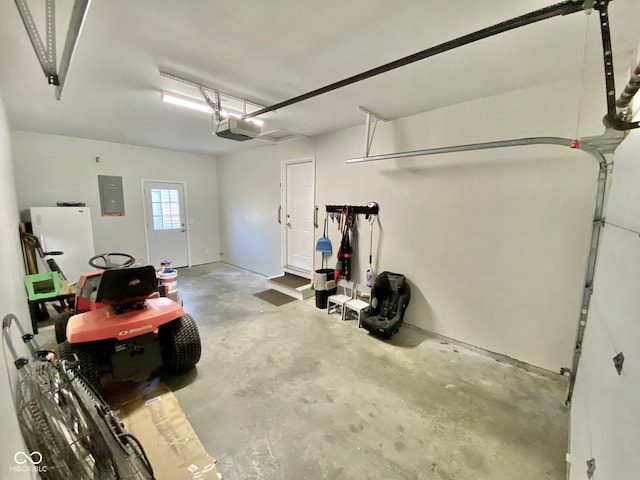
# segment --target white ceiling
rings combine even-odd
[[[70,69],[61,102],[54,99],[54,87],[47,85],[13,1],[0,1],[0,87],[11,128],[201,153],[218,154],[265,145],[257,140],[237,142],[212,136],[209,116],[160,102],[160,90],[189,93],[197,97],[197,92],[158,76],[161,69],[263,105],[273,104],[501,21],[553,4],[557,0],[460,0],[454,1],[414,0],[233,0],[123,0],[93,1]],[[460,102],[582,75],[586,14],[578,13],[548,20],[469,45],[283,109],[267,116],[264,130],[287,129],[309,136],[364,123],[364,115],[357,110],[360,104],[384,117],[397,118]],[[617,66],[629,64],[631,53],[640,45],[640,0],[613,0],[610,6],[611,25]],[[598,19],[595,14],[589,20],[588,69],[602,71]],[[58,46],[61,51],[72,0],[57,0]],[[43,18],[44,0],[28,0],[37,20]]]

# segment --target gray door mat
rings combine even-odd
[[[281,276],[275,278],[271,278],[270,281],[287,286],[294,289],[312,283],[309,279],[292,274],[286,273]]]
[[[269,289],[253,294],[257,297],[275,306],[281,306],[297,299],[276,290]]]

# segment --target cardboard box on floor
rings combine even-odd
[[[117,412],[127,431],[138,439],[142,445],[152,466],[157,480],[197,479],[206,480],[210,479],[219,480],[223,478],[215,466],[216,460],[207,453],[170,389],[157,379],[141,384],[126,382],[107,385],[102,393],[112,410]]]

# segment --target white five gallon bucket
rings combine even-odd
[[[177,278],[178,274],[176,269],[164,269],[158,273],[159,283],[160,287],[165,286],[167,294],[174,293],[177,291]]]

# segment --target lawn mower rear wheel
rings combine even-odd
[[[64,312],[59,314],[56,320],[55,327],[55,336],[57,344],[63,343],[67,338],[66,333],[66,329],[70,318],[75,314],[72,310],[68,312]]]
[[[176,319],[159,327],[158,335],[160,344],[162,358],[164,366],[172,373],[180,373],[191,369],[197,364],[200,359],[201,353],[201,342],[196,322],[190,315],[184,314]]]
[[[84,377],[88,383],[98,390],[100,389],[101,378],[102,374],[102,369],[96,353],[96,346],[92,343],[76,344],[72,345],[66,340],[56,346],[56,357],[60,359],[73,361],[77,358],[80,368],[80,372]]]

